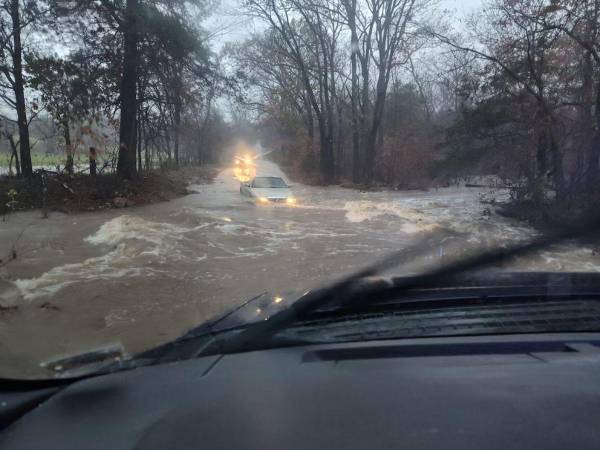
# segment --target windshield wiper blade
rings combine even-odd
[[[427,239],[408,248],[395,252],[378,262],[354,273],[323,289],[307,293],[285,309],[273,315],[266,320],[250,326],[239,334],[223,338],[219,345],[220,353],[236,353],[250,350],[259,346],[272,336],[295,322],[297,318],[335,299],[342,305],[346,302],[357,300],[350,295],[348,299],[340,298],[359,280],[376,275],[393,268],[405,261],[420,255],[423,249],[430,244]],[[507,259],[526,254],[566,240],[595,237],[600,236],[600,217],[595,217],[591,220],[585,221],[581,225],[567,227],[548,235],[537,238],[528,242],[473,255],[457,262],[449,262],[423,274],[405,277],[393,287],[398,293],[433,282],[437,279],[454,276],[475,269],[487,268]]]

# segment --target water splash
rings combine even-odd
[[[36,278],[28,279],[19,279],[14,282],[22,297],[27,300],[32,300],[39,297],[52,296],[65,287],[80,283],[104,280],[117,279],[124,277],[138,276],[142,273],[142,269],[138,267],[133,267],[128,264],[131,258],[131,251],[123,244],[119,244],[116,249],[102,256],[87,259],[80,263],[68,264],[53,268]]]
[[[151,264],[162,263],[167,259],[180,259],[185,257],[178,249],[179,244],[190,229],[167,223],[154,222],[133,216],[123,215],[104,223],[97,232],[85,238],[84,241],[97,247],[112,246],[111,250],[106,254],[86,259],[81,262],[62,265],[52,268],[38,277],[29,279],[18,279],[14,282],[23,298],[27,300],[54,295],[63,288],[74,284],[148,275],[154,273]]]

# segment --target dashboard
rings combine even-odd
[[[112,449],[261,449],[293,450],[298,449],[506,449],[600,449],[600,333],[545,334],[406,339],[345,344],[300,346],[192,359],[85,379],[68,385],[14,391],[0,390],[0,419],[3,408],[21,409],[20,417],[0,432],[0,449]]]

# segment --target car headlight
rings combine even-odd
[[[259,202],[263,203],[267,203],[269,202],[268,198],[264,197],[260,197],[258,198]]]
[[[297,201],[296,198],[292,197],[288,197],[286,201],[288,205],[289,204],[296,204]]]

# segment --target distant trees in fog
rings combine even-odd
[[[158,163],[176,165],[180,163],[208,161],[214,159],[214,148],[224,136],[226,126],[215,104],[217,96],[231,84],[219,69],[218,59],[210,52],[204,32],[197,24],[206,14],[207,3],[203,0],[184,1],[116,0],[5,0],[0,3],[0,57],[4,58],[0,78],[0,98],[16,113],[3,118],[17,125],[20,169],[24,175],[32,175],[28,133],[31,117],[40,111],[52,117],[65,150],[67,167],[72,166],[74,129],[101,123],[103,127],[114,126],[119,137],[115,145],[118,173],[127,178],[134,178],[138,170],[149,168]],[[14,139],[14,134],[7,131],[4,136]]]
[[[494,0],[487,2],[461,27],[434,3],[424,0],[245,0],[246,13],[262,21],[267,27],[229,52],[237,67],[248,74],[247,106],[255,109],[272,143],[305,170],[318,170],[324,182],[350,179],[357,183],[383,182],[403,186],[418,186],[433,178],[445,179],[477,172],[495,173],[513,184],[521,197],[537,202],[547,202],[549,193],[560,202],[595,198],[600,168],[600,75],[599,0]]]

